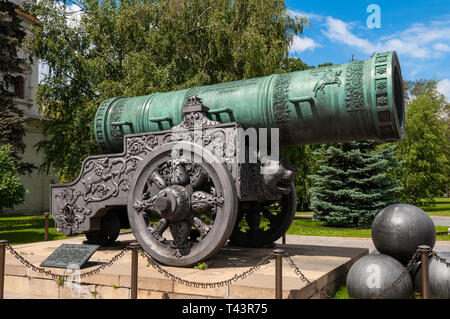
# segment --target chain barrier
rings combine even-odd
[[[255,265],[240,274],[236,274],[231,278],[226,280],[215,282],[196,282],[183,279],[171,273],[166,270],[146,252],[140,247],[139,252],[143,258],[145,258],[152,267],[167,278],[177,282],[188,287],[201,288],[214,288],[228,286],[251,275],[259,270],[261,266],[268,263],[276,255],[272,252],[264,257]],[[132,249],[128,246],[113,257],[107,262],[92,270],[81,274],[71,275],[56,274],[49,270],[34,265],[19,254],[10,244],[6,244],[6,249],[17,259],[28,268],[32,270],[52,277],[52,279],[66,280],[70,278],[85,278],[97,274],[102,270],[113,265],[118,260],[128,251]],[[311,282],[304,274],[289,255],[285,252],[283,256],[288,262],[289,266],[299,278],[309,286],[313,286],[313,294],[306,298],[309,299],[318,294],[327,298],[332,298],[326,291],[326,287],[319,290],[317,286],[317,281]],[[416,262],[422,252],[418,248],[402,272],[393,283],[375,298],[385,298],[405,277],[410,271],[414,262]],[[431,255],[438,261],[445,264],[450,268],[450,263],[446,262],[446,258],[439,256],[436,251],[432,250]]]
[[[91,276],[98,273],[105,268],[111,266],[119,259],[124,256],[125,252],[126,252],[131,248],[127,247],[125,248],[111,259],[107,262],[92,270],[81,274],[75,275],[66,275],[56,274],[51,271],[44,268],[40,267],[34,265],[28,261],[17,252],[10,244],[6,244],[6,248],[9,250],[12,255],[28,268],[29,268],[36,272],[42,273],[48,276],[50,276],[54,279],[66,280],[69,278],[83,278]]]
[[[289,265],[293,270],[295,274],[299,276],[301,281],[305,282],[309,287],[309,285],[313,285],[313,294],[312,294],[306,299],[309,299],[318,294],[319,294],[328,298],[332,298],[326,291],[326,287],[323,287],[323,288],[319,290],[317,286],[317,281],[314,281],[314,286],[313,284],[303,273],[300,269],[295,263],[290,256],[286,253],[284,253],[284,258],[288,261]]]
[[[45,216],[43,214],[29,219],[13,221],[12,222],[8,222],[0,223],[0,227],[8,227],[16,225],[30,223],[28,222],[33,221],[41,218]]]
[[[373,298],[375,299],[379,299],[377,298],[383,299],[388,295],[390,291],[394,289],[403,279],[407,275],[408,275],[411,269],[414,262],[418,259],[421,254],[421,253],[420,249],[417,249],[409,261],[407,265],[403,270],[402,272],[392,284],[387,288],[379,295]]]
[[[450,262],[448,262],[447,263],[446,258],[444,258],[438,255],[436,251],[432,250],[431,253],[435,260],[439,261],[440,262],[445,264],[447,266],[445,267],[450,267]]]
[[[140,249],[141,256],[145,258],[152,267],[167,278],[168,278],[188,287],[201,288],[214,288],[218,287],[229,286],[233,283],[239,280],[251,275],[260,269],[262,265],[266,263],[275,256],[271,253],[262,258],[258,263],[247,270],[240,274],[235,274],[232,278],[225,280],[217,282],[196,282],[183,279],[167,271],[146,252],[142,249]]]

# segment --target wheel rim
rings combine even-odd
[[[289,194],[284,196],[280,201],[266,202],[262,203],[256,202],[248,203],[244,206],[240,207],[235,226],[231,235],[230,240],[232,244],[245,247],[261,247],[272,243],[279,239],[288,229],[292,223],[295,216],[296,208],[296,192],[294,183],[290,183],[291,190]],[[273,207],[274,204],[278,206]]]
[[[178,142],[165,145],[152,152],[151,156],[143,162],[132,183],[134,189],[130,192],[128,202],[128,215],[133,232],[141,247],[155,259],[163,264],[175,266],[191,266],[216,254],[229,238],[237,217],[237,197],[232,178],[225,164],[221,163],[210,153],[195,144],[187,142]],[[216,205],[204,212],[194,211],[194,204],[196,210],[201,210],[202,198],[197,198],[205,195],[211,195]],[[172,153],[175,148],[183,150],[184,157],[196,157],[202,161],[178,161],[173,159]],[[182,178],[174,183],[175,170],[187,171],[190,183],[186,184]],[[193,183],[193,176],[202,170],[202,176],[207,175],[207,179],[201,183]],[[160,212],[169,207],[181,207],[180,209],[165,215]],[[173,239],[168,238],[163,234],[164,230],[169,230]],[[168,203],[159,200],[162,194],[169,199]],[[201,215],[209,215],[211,224],[205,219],[200,219]],[[160,210],[158,214],[153,211],[155,207]],[[171,180],[167,181],[167,176],[172,176]],[[184,207],[189,201],[189,208]],[[190,233],[187,238],[186,232]]]

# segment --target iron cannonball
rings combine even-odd
[[[413,263],[409,272],[409,273],[413,279],[416,277],[418,271],[419,271],[421,264],[420,260],[419,262],[417,262]]]
[[[382,254],[371,254],[363,257],[353,264],[348,273],[346,283],[348,294],[351,298],[365,299],[378,298],[400,275],[404,268],[400,262],[390,256]],[[414,290],[412,279],[408,273],[384,298],[387,299],[404,299],[413,297]]]
[[[448,267],[443,263],[437,260],[430,256],[428,261],[429,287],[430,298],[441,299],[450,299],[450,267]],[[419,268],[416,273],[415,280],[415,291],[422,293],[422,267],[419,266]],[[450,261],[450,252],[436,252],[441,258],[445,258],[448,264]]]
[[[436,233],[434,224],[431,218],[421,209],[415,206],[407,204],[394,204],[386,207],[377,214],[372,224],[372,239],[376,248],[380,253],[388,255],[396,259],[405,264],[409,261],[419,245],[426,245],[433,248],[436,240]]]

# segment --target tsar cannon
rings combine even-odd
[[[236,245],[258,247],[273,243],[285,233],[293,221],[296,209],[296,194],[294,182],[297,172],[296,166],[274,156],[278,146],[354,141],[371,139],[384,142],[402,140],[404,133],[404,98],[400,65],[395,52],[374,54],[369,60],[302,71],[199,87],[183,90],[137,97],[119,97],[104,101],[97,110],[94,125],[95,137],[104,154],[89,157],[84,160],[80,175],[71,183],[51,185],[51,211],[57,230],[68,235],[85,234],[89,242],[104,245],[115,242],[122,227],[130,227],[141,247],[163,265],[190,266],[214,256],[229,240]],[[271,145],[266,153],[260,148],[263,144]]]

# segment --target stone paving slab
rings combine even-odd
[[[6,265],[5,294],[6,298],[16,298],[13,296],[29,296],[45,298],[129,298],[130,290],[131,252],[128,252],[112,266],[106,268],[99,273],[82,280],[80,291],[76,291],[67,283],[61,283],[42,273],[34,272],[22,264],[7,251]],[[228,286],[209,288],[200,288],[188,287],[165,277],[148,264],[147,260],[139,256],[138,298],[273,298],[275,294],[275,263],[273,259],[265,264],[255,273]],[[322,245],[289,243],[293,242],[289,236],[287,245],[276,245],[284,248],[310,281],[317,280],[319,288],[328,287],[332,290],[343,281],[348,270],[355,261],[369,252],[367,248],[342,247],[330,246],[324,240]],[[252,249],[226,246],[214,257],[206,262],[207,270],[162,266],[169,272],[183,279],[198,282],[213,282],[226,280],[242,273],[258,263],[262,258],[272,252],[272,248]],[[85,239],[81,236],[69,239],[12,246],[25,258],[37,266],[56,249],[62,244],[82,244]],[[82,269],[81,273],[89,271],[108,261],[134,240],[133,234],[121,234],[114,247],[103,247],[96,251],[89,261],[88,265]],[[306,284],[296,275],[285,260],[283,260],[283,298],[304,298],[310,295],[310,289],[305,289]],[[57,274],[67,273],[65,269],[52,268],[45,268]]]

